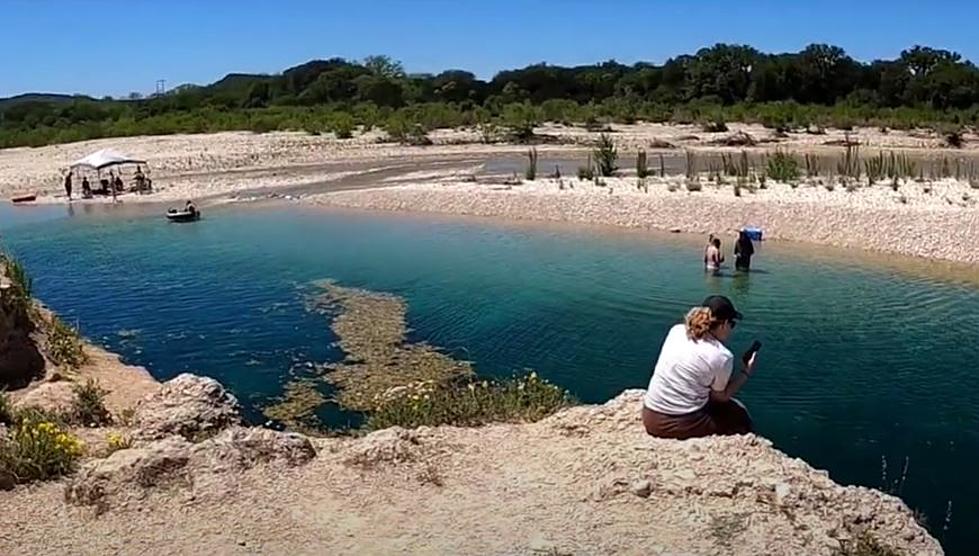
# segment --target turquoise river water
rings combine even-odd
[[[487,220],[441,219],[404,215],[327,211],[279,206],[212,210],[201,222],[179,226],[139,212],[66,215],[64,207],[20,209],[0,207],[1,243],[24,262],[34,277],[35,294],[92,338],[164,380],[188,370],[216,377],[238,394],[253,420],[261,421],[260,408],[282,392],[283,383],[310,363],[339,359],[327,318],[307,310],[305,300],[319,279],[401,295],[407,302],[411,339],[423,340],[474,362],[482,375],[505,375],[530,367],[586,402],[603,402],[626,388],[645,387],[663,335],[688,307],[715,291],[730,296],[746,315],[731,345],[737,353],[757,338],[764,342],[757,374],[739,397],[749,405],[759,430],[782,450],[829,472],[836,481],[892,490],[927,516],[930,528],[951,553],[965,553],[979,541],[979,476],[974,472],[979,458],[979,371],[979,288],[972,282],[901,272],[845,255],[794,253],[792,247],[763,245],[751,275],[705,276],[700,266],[700,238],[549,226],[507,225]],[[333,425],[356,424],[356,418],[327,408],[321,416]]]

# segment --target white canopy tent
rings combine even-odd
[[[145,160],[136,159],[128,156],[113,149],[102,149],[74,162],[71,166],[72,169],[85,168],[89,168],[97,171],[110,166],[125,164],[146,164]]]

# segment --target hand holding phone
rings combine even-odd
[[[743,355],[742,360],[745,366],[747,366],[751,363],[754,356],[760,349],[762,345],[760,341],[755,340],[749,348]]]

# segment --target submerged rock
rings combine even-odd
[[[158,439],[175,434],[193,441],[216,433],[230,426],[241,424],[242,420],[236,398],[224,389],[220,383],[210,378],[184,373],[163,384],[159,391],[142,400],[137,406],[134,418],[135,427],[134,438],[144,440]]]

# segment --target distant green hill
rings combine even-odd
[[[43,103],[65,103],[77,100],[93,100],[92,98],[84,95],[74,95],[50,93],[26,93],[6,98],[0,98],[0,109],[2,109],[19,104],[32,102]]]

